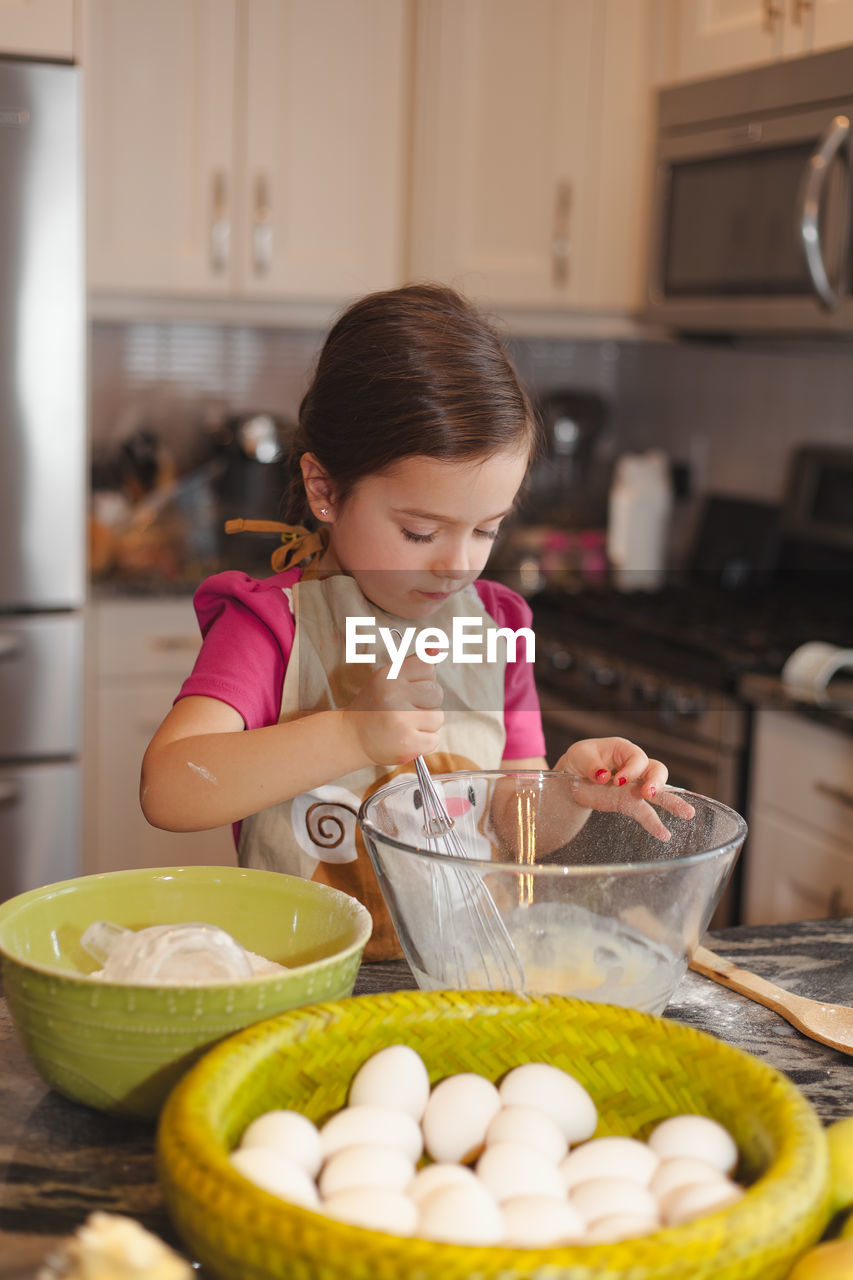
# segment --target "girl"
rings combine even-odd
[[[274,576],[260,581],[233,570],[207,580],[194,599],[204,639],[195,667],[145,753],[140,802],[151,824],[173,830],[198,830],[235,822],[240,863],[313,877],[348,891],[367,905],[375,919],[368,959],[400,955],[355,819],[361,800],[424,754],[433,770],[547,767],[532,665],[522,660],[432,664],[415,655],[407,656],[393,678],[385,658],[345,662],[347,618],[400,632],[423,622],[450,635],[456,618],[517,631],[531,622],[529,606],[509,588],[478,580],[502,522],[511,511],[537,444],[534,416],[496,333],[470,304],[449,288],[423,285],[374,294],[349,307],[330,331],[302,405],[291,457],[291,482],[283,544],[273,557]],[[620,808],[664,840],[669,834],[649,802],[666,781],[667,769],[623,738],[578,741],[555,765],[590,780],[595,808]]]

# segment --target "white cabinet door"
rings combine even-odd
[[[233,215],[236,0],[85,0],[84,35],[88,165],[88,274],[90,288],[148,293],[221,294],[231,289],[230,230]]]
[[[414,166],[412,275],[443,279],[498,304],[548,305],[582,295],[587,261],[583,249],[590,214],[584,186],[592,92],[593,0],[428,0],[418,9],[416,125]]]
[[[675,6],[679,25],[675,59],[675,78],[681,80],[723,73],[774,60],[783,55],[786,35],[786,0],[682,0]]]
[[[149,741],[171,704],[176,692],[176,683],[169,681],[100,689],[97,696],[98,800],[94,850],[86,850],[90,871],[107,871],[130,868],[182,865],[236,865],[237,860],[230,827],[190,833],[172,833],[151,827],[142,814],[138,796],[141,761]]]
[[[72,60],[74,52],[74,0],[0,0],[0,53],[4,55],[38,57]]]
[[[195,833],[169,833],[149,826],[139,805],[139,783],[142,758],[152,736],[169,709],[202,643],[190,598],[169,599],[121,599],[97,601],[90,606],[87,665],[87,727],[84,766],[86,789],[84,860],[86,873],[138,867],[191,864],[236,865],[236,856],[230,827]]]
[[[639,302],[643,231],[641,190],[647,166],[649,77],[646,52],[650,38],[647,4],[619,0],[426,0],[417,10],[414,172],[413,176],[411,275],[449,281],[485,303],[512,308],[627,307]]]
[[[750,786],[749,833],[745,848],[744,922],[755,924],[853,913],[853,740],[847,734],[793,713],[763,709],[755,715]]]
[[[744,904],[744,924],[758,924],[853,915],[853,848],[828,839],[821,833],[786,814],[769,810],[758,810],[751,815],[745,869]]]
[[[409,7],[397,0],[249,0],[246,9],[246,122],[245,169],[240,178],[241,222],[238,291],[289,298],[341,298],[396,285],[401,278],[406,127],[410,86],[403,70],[410,36]]]
[[[810,37],[810,47],[815,51],[847,44],[853,44],[853,0],[817,0],[810,6],[802,0],[792,0],[796,12],[802,13],[802,21]]]

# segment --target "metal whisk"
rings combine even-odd
[[[443,865],[434,868],[438,881],[436,888],[437,923],[442,942],[449,947],[447,970],[457,988],[469,985],[473,970],[482,971],[485,986],[492,989],[524,990],[524,969],[518,953],[494,900],[478,869]],[[424,827],[428,848],[464,862],[469,856],[455,829],[423,756],[418,755],[414,760],[423,803]],[[461,938],[459,915],[453,908],[454,898],[464,906],[464,924]]]

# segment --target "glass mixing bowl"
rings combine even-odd
[[[602,787],[560,771],[471,772],[436,775],[435,780],[465,856],[453,855],[445,834],[431,834],[417,777],[406,776],[378,790],[360,807],[359,822],[376,876],[405,955],[421,989],[505,989],[566,995],[660,1013],[669,1001],[711,919],[743,843],[747,827],[741,815],[714,799],[667,787],[656,799],[654,809],[671,834],[668,841],[653,836],[627,811],[640,802],[633,788]],[[666,805],[695,811],[691,818],[667,811]]]

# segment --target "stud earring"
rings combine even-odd
[[[320,516],[324,518],[328,516],[329,512],[327,507],[321,507],[319,512]]]

